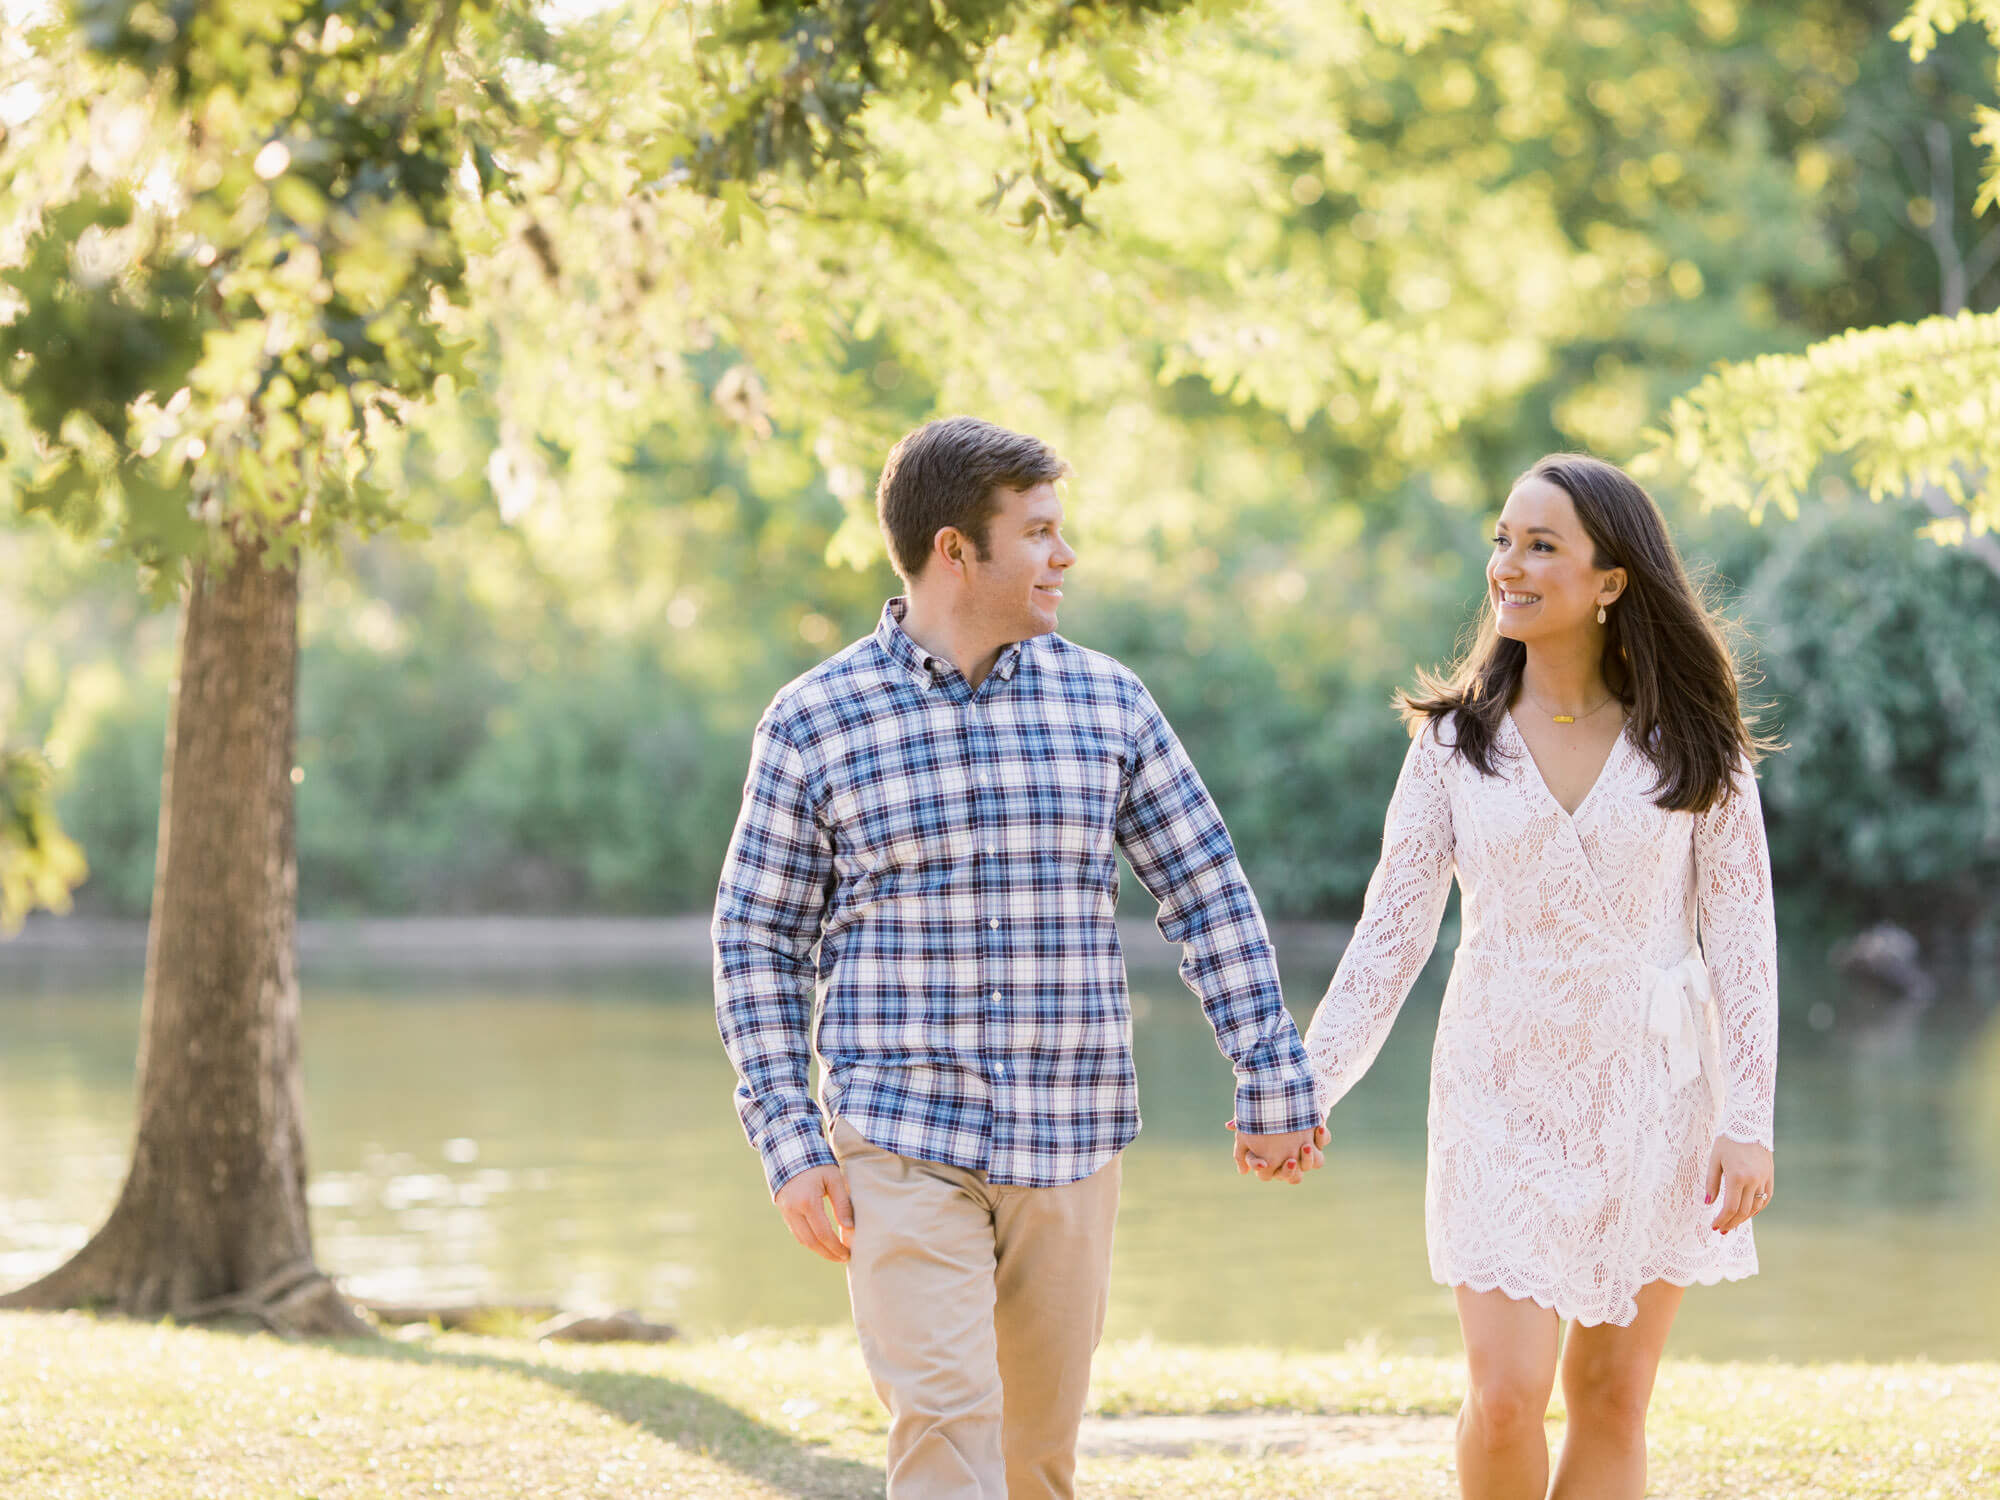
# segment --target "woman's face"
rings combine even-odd
[[[1611,605],[1625,585],[1625,570],[1596,567],[1595,548],[1576,515],[1574,504],[1567,491],[1547,480],[1533,475],[1523,479],[1508,497],[1497,524],[1486,574],[1500,635],[1525,642],[1547,640],[1561,636],[1603,631],[1595,618],[1598,608]]]

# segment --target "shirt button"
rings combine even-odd
[[[995,930],[999,929],[1000,923],[997,918],[989,919],[989,928]]]
[[[1002,998],[1002,992],[997,990],[991,993],[991,1000],[996,1003],[1000,1002]]]
[[[994,1072],[996,1080],[1004,1080],[1006,1076],[1006,1069],[1004,1064],[996,1064]]]
[[[997,854],[997,846],[990,844],[986,846],[986,852],[988,856],[993,856]]]

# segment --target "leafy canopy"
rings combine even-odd
[[[7,37],[14,109],[0,151],[0,378],[21,407],[32,445],[11,470],[16,499],[78,532],[107,536],[174,584],[173,562],[248,538],[282,561],[346,525],[367,533],[398,519],[394,435],[435,398],[496,373],[471,362],[507,323],[503,310],[478,305],[469,268],[479,260],[531,260],[585,325],[621,310],[601,279],[555,251],[564,230],[622,208],[647,239],[652,281],[682,258],[684,234],[723,244],[780,187],[805,205],[819,184],[852,189],[870,175],[870,106],[889,96],[926,111],[966,97],[1009,129],[1015,151],[989,193],[1025,223],[1082,224],[1087,195],[1110,175],[1085,124],[1103,95],[1053,65],[1065,53],[1128,44],[1186,0],[950,0],[946,3],[647,4],[552,25],[539,8],[493,1],[77,0],[72,14]],[[577,340],[582,354],[685,341],[656,306],[617,344]],[[656,361],[649,384],[675,373]]]
[[[888,239],[926,240],[909,198],[873,212],[867,191],[882,181],[877,117],[976,111],[985,124],[980,193],[945,206],[949,218],[982,201],[1024,228],[1079,229],[1088,197],[1113,178],[1090,121],[1140,77],[1161,25],[1188,0],[656,1],[553,21],[543,9],[506,0],[74,0],[67,15],[12,8],[0,48],[8,79],[0,150],[0,418],[6,499],[136,559],[165,599],[195,562],[245,546],[284,566],[305,547],[410,521],[405,433],[441,401],[484,407],[498,427],[501,498],[551,467],[614,467],[659,407],[695,390],[762,429],[774,394],[802,421],[825,415],[824,461],[851,465],[881,434],[840,424],[867,307],[827,300],[829,280],[848,294]],[[0,848],[10,894],[68,878],[31,775],[16,768],[0,809],[25,834]],[[1360,0],[1337,21],[1416,41],[1444,16],[1435,4]],[[703,369],[716,349],[738,356],[712,388]],[[954,276],[930,243],[931,270]]]
[[[1843,461],[1873,499],[1914,493],[1938,498],[1927,532],[1936,540],[1957,545],[2000,528],[2000,313],[1946,305],[1938,317],[1849,331],[1793,355],[1771,355],[1720,367],[1671,405],[1649,456],[1652,469],[1679,468],[1705,503],[1739,507],[1757,518],[1772,504],[1790,516],[1824,465]],[[1919,0],[1892,32],[1919,62],[1960,25],[1977,24],[2000,50],[2000,0]],[[1975,140],[1987,150],[1974,216],[2000,206],[2000,108],[1980,106]],[[1948,234],[1950,205],[1924,200],[1925,222]],[[2000,58],[1991,74],[2000,95]]]

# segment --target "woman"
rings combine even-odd
[[[1579,455],[1546,457],[1514,485],[1496,527],[1480,636],[1448,682],[1426,676],[1403,704],[1416,732],[1388,812],[1384,846],[1361,920],[1306,1038],[1325,1109],[1369,1067],[1433,945],[1455,868],[1462,892],[1462,937],[1443,1004],[1433,1059],[1426,1217],[1433,1276],[1454,1289],[1470,1368],[1457,1445],[1462,1493],[1483,1500],[1641,1496],[1645,1485],[1644,1418],[1663,1345],[1685,1288],[1755,1273],[1749,1221],[1770,1201],[1776,1025],[1775,941],[1768,859],[1751,761],[1767,747],[1743,722],[1733,665],[1646,492],[1617,467]],[[1569,1426],[1551,1487],[1543,1419],[1560,1362]]]

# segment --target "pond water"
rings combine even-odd
[[[306,979],[305,1020],[314,1224],[320,1262],[356,1293],[385,1299],[534,1298],[647,1306],[694,1333],[845,1322],[841,1273],[796,1248],[774,1213],[729,1104],[733,1078],[715,1035],[705,970],[451,983],[432,974],[341,976],[315,969]],[[1429,1282],[1421,1229],[1426,1067],[1445,966],[1433,963],[1371,1075],[1336,1112],[1329,1169],[1295,1190],[1237,1178],[1227,1152],[1230,1077],[1192,998],[1169,969],[1136,969],[1133,979],[1144,1132],[1127,1157],[1108,1336],[1325,1349],[1367,1337],[1396,1352],[1450,1352],[1458,1347],[1450,1294]],[[1778,1200],[1757,1226],[1764,1274],[1748,1282],[1691,1292],[1673,1339],[1678,1353],[1716,1359],[2000,1358],[2000,1025],[1978,1025],[1964,999],[1898,1042],[1788,1031],[1780,1068]],[[136,971],[0,970],[0,1287],[26,1281],[80,1245],[117,1195],[129,1147],[140,982]],[[1289,975],[1295,996],[1316,996],[1328,969]],[[1788,964],[1789,984],[1812,967]]]

